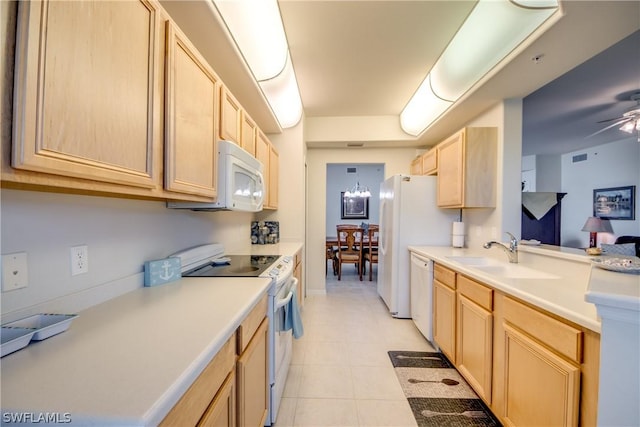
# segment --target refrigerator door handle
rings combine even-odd
[[[382,255],[386,255],[386,226],[384,226],[385,208],[386,200],[382,198],[381,202],[380,215],[379,221],[380,225],[379,244],[379,249]]]

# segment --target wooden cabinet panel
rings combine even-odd
[[[581,331],[573,327],[509,298],[504,298],[504,315],[512,324],[525,332],[534,338],[546,344],[562,355],[579,364],[582,360],[582,355],[583,335]]]
[[[220,92],[220,139],[231,141],[240,144],[241,140],[240,136],[241,132],[241,106],[229,90],[222,84]]]
[[[436,148],[433,148],[428,151],[422,155],[422,162],[421,167],[423,175],[433,175],[437,174],[438,170],[438,153]]]
[[[446,285],[452,289],[456,290],[456,272],[445,267],[440,264],[436,263],[434,266],[434,279],[439,281],[443,284]]]
[[[233,370],[229,375],[200,421],[197,423],[198,427],[236,427],[236,399],[235,374]]]
[[[437,194],[438,206],[452,208],[495,207],[497,166],[497,128],[466,128],[437,145]]]
[[[412,160],[412,161],[410,165],[410,175],[422,175],[422,156],[419,156]]]
[[[505,323],[504,328],[504,351],[503,358],[504,364],[497,368],[503,370],[504,385],[503,391],[504,411],[501,415],[506,425],[519,426],[577,426],[580,394],[580,368],[566,361],[515,328]]]
[[[455,363],[456,325],[456,295],[455,291],[437,280],[434,280],[433,295],[433,332],[434,340],[438,345],[442,351],[449,359],[453,363]]]
[[[243,321],[239,327],[237,333],[238,340],[237,345],[238,354],[242,354],[267,314],[267,306],[268,302],[266,294],[256,305]]]
[[[256,141],[256,158],[263,164],[264,168],[263,174],[265,181],[265,202],[263,207],[266,209],[277,209],[278,205],[279,189],[279,156],[277,151],[265,135],[259,129]]]
[[[457,302],[457,324],[456,361],[458,369],[478,394],[482,398],[489,404],[491,403],[493,327],[493,317],[492,312],[482,307],[460,293],[460,286]]]
[[[464,167],[464,142],[463,137],[464,133],[460,132],[438,145],[437,149],[440,162],[440,166],[437,183],[437,194],[438,206],[457,206],[462,205],[464,195],[463,193]]]
[[[72,2],[19,2],[15,76],[14,135],[12,154],[12,167],[19,169],[151,189],[159,187],[161,170],[156,150],[162,143],[162,24],[157,2],[142,0],[125,2],[76,1]]]
[[[466,296],[467,298],[486,310],[492,311],[493,307],[493,290],[490,288],[462,275],[458,274],[456,279],[457,289],[460,294]]]
[[[235,343],[236,339],[234,334],[225,344],[163,420],[160,426],[175,426],[196,425],[210,405],[217,392],[223,385],[229,373],[233,371],[235,362],[236,350]]]
[[[270,143],[264,134],[259,130],[258,131],[256,141],[256,159],[262,163],[263,167],[263,174],[265,182],[265,195],[264,199],[266,204],[268,200],[269,194],[269,187],[268,183],[269,179],[269,169],[270,147]]]
[[[270,208],[277,209],[279,201],[279,155],[275,148],[272,144],[270,147],[269,166],[269,177],[268,181],[269,185],[268,198],[268,207]]]
[[[167,39],[166,94],[166,120],[165,185],[167,190],[214,198],[217,194],[217,180],[216,161],[217,157],[216,142],[217,109],[220,80],[186,37],[171,21],[167,21],[166,35]]]
[[[243,111],[242,113],[241,130],[241,147],[255,157],[256,153],[256,148],[257,126],[255,123],[247,113]]]
[[[269,402],[268,387],[268,318],[264,319],[244,352],[237,360],[237,390],[238,396],[237,419],[239,426],[246,426],[261,427],[265,425]]]

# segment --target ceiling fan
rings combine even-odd
[[[605,123],[615,121],[615,122],[596,132],[588,136],[590,137],[594,136],[614,127],[621,125],[619,129],[630,134],[631,134],[635,131],[638,137],[638,142],[640,142],[640,92],[637,92],[630,96],[630,100],[635,101],[637,104],[634,109],[625,112],[619,117],[599,121],[596,123]]]

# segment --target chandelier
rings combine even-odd
[[[347,189],[344,193],[343,197],[345,198],[356,197],[362,197],[367,198],[371,196],[371,193],[367,186],[360,186],[359,182],[356,182],[356,185],[350,189]]]

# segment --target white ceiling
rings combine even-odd
[[[352,118],[354,127],[367,122],[366,118],[398,116],[431,67],[472,8],[476,0],[420,0],[398,1],[368,0],[280,0],[279,4],[302,99],[307,122],[320,118]],[[511,55],[508,62],[459,101],[441,118],[417,139],[409,136],[383,142],[383,146],[429,146],[444,138],[501,100],[509,98],[524,98],[599,53],[640,29],[640,1],[562,1],[563,17],[529,46]],[[255,82],[225,32],[224,25],[208,0],[161,0],[162,4],[203,54],[222,79],[265,132],[280,132],[279,127]],[[568,91],[560,98],[548,102],[561,110],[550,109],[544,104],[545,92],[555,96],[562,92],[558,87],[537,92],[524,102],[531,117],[525,117],[525,125],[539,133],[540,137],[525,137],[526,151],[542,152],[547,146],[559,151],[558,139],[576,133],[566,129],[554,136],[551,129],[558,116],[565,117],[564,123],[580,123],[582,112],[613,101],[623,92],[640,88],[640,82],[621,83],[622,76],[616,73],[615,87],[609,87],[615,72],[628,68],[617,60],[612,64],[604,60],[593,76],[586,70],[590,83],[577,92],[581,99],[574,98]],[[350,136],[343,141],[321,141],[316,145],[343,147],[358,137]],[[614,108],[625,108],[621,103],[605,112],[608,117],[590,116],[589,121],[615,117]],[[543,55],[540,64],[531,60],[536,55]],[[388,122],[399,129],[399,119]]]

